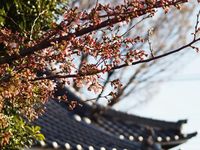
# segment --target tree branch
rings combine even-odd
[[[98,30],[102,28],[111,26],[118,23],[126,20],[127,19],[127,15],[122,16],[114,17],[113,18],[103,21],[99,24],[95,26],[95,25],[90,26],[82,29],[78,31],[75,31],[75,33],[69,33],[69,34],[65,36],[59,37],[49,40],[44,40],[38,44],[32,47],[26,48],[20,50],[18,55],[13,55],[6,57],[0,57],[0,64],[11,63],[14,61],[22,58],[29,55],[34,54],[34,52],[39,51],[52,46],[51,42],[52,43],[59,43],[63,41],[64,40],[70,40],[70,38],[74,37],[78,37],[94,31]],[[139,10],[137,11],[133,14],[131,14],[131,19],[141,16],[148,13],[150,8],[146,8],[146,9]],[[188,2],[188,0],[174,0],[176,1],[167,2],[169,3],[164,6],[168,6],[175,5]],[[157,3],[150,9],[163,7],[163,4],[159,3]]]
[[[143,60],[140,60],[132,63],[131,66],[144,63],[150,62],[155,60],[163,58],[168,56],[179,52],[184,50],[189,47],[190,47],[195,43],[199,41],[200,41],[200,38],[198,38],[189,43],[177,49],[169,51],[169,52],[156,56]],[[53,80],[51,79],[60,78],[69,78],[80,77],[92,75],[98,74],[106,71],[104,70],[98,70],[100,71],[90,73],[90,72],[86,74],[77,74],[61,75],[53,75],[44,77],[40,77],[36,78],[33,80],[32,81],[48,79]],[[120,69],[124,67],[130,66],[131,65],[125,64],[124,64],[117,66],[113,67],[108,71],[106,72],[109,72],[115,70]]]

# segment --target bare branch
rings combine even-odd
[[[195,27],[194,35],[193,39],[195,40],[197,36],[197,32],[199,32],[198,29],[199,22],[200,16],[200,10],[197,15],[197,17]]]

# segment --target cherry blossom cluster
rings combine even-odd
[[[116,6],[109,4],[104,5],[97,3],[94,8],[89,11],[79,11],[78,8],[66,8],[66,11],[63,15],[63,19],[60,24],[52,23],[52,28],[46,31],[41,31],[41,35],[36,35],[37,39],[35,40],[29,38],[30,36],[28,32],[26,36],[21,36],[20,33],[14,32],[8,29],[0,29],[0,43],[4,49],[0,53],[0,112],[4,108],[4,104],[8,102],[22,114],[29,119],[35,119],[39,113],[42,113],[43,104],[47,101],[49,97],[53,96],[56,86],[53,80],[60,78],[59,82],[64,82],[64,84],[71,84],[73,80],[77,87],[81,87],[85,86],[87,90],[99,93],[103,90],[100,80],[103,74],[112,70],[121,65],[125,66],[130,65],[136,61],[142,60],[148,57],[147,53],[143,50],[134,48],[137,43],[142,43],[143,41],[142,37],[138,36],[137,37],[125,38],[120,32],[116,32],[115,27],[121,22],[128,23],[135,18],[145,15],[149,15],[153,16],[157,8],[163,8],[166,13],[171,6],[179,7],[179,4],[187,2],[186,0],[133,0],[131,1],[124,1],[124,3]],[[122,86],[120,82],[117,79],[110,83],[116,89]],[[69,103],[70,109],[73,109],[77,102]],[[47,70],[52,74],[43,74]],[[113,92],[111,92],[110,96],[114,96]],[[67,96],[61,99],[67,100]],[[86,60],[82,60],[85,56]]]

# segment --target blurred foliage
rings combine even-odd
[[[0,129],[0,149],[3,150],[22,150],[20,149],[31,147],[35,141],[36,140],[40,140],[38,141],[44,140],[44,136],[40,133],[40,127],[36,126],[33,126],[29,123],[17,113],[17,110],[13,109],[11,105],[8,103],[2,110],[0,114],[0,122],[1,120]]]
[[[59,16],[65,10],[63,9],[66,5],[68,0],[1,0],[0,7],[0,27],[6,27],[12,29],[13,31],[28,32],[32,30],[37,31],[45,30],[49,28],[53,20],[57,20]]]
[[[60,18],[58,17],[62,14],[67,3],[67,0],[1,0],[0,5],[0,28],[6,28],[10,29],[14,32],[17,32],[25,36],[33,34],[32,38],[36,38],[40,32],[48,30],[51,26],[52,22],[54,22]],[[37,140],[44,140],[44,136],[40,132],[40,127],[31,125],[28,120],[24,119],[19,112],[15,109],[8,103],[4,108],[0,108],[0,150],[20,150],[24,148],[29,147]],[[0,43],[0,50],[4,50],[2,43]],[[3,101],[9,101],[8,99]]]

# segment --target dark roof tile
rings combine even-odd
[[[115,148],[119,150],[125,149],[134,150],[158,150],[162,148],[160,147],[167,149],[183,143],[187,141],[190,138],[197,134],[191,134],[185,135],[181,134],[181,125],[186,122],[185,120],[177,122],[171,122],[163,121],[141,117],[124,113],[114,110],[110,109],[106,109],[106,110],[102,107],[97,105],[96,107],[90,106],[86,104],[82,107],[80,107],[71,112],[67,111],[67,105],[63,102],[59,102],[55,100],[49,100],[46,106],[46,113],[33,123],[42,127],[41,132],[45,135],[46,139],[45,141],[47,147],[59,147],[63,149],[70,146],[72,149],[83,148],[84,150],[89,148],[99,149],[103,147],[107,150]],[[67,92],[69,99],[82,101],[73,93],[66,89],[63,91]],[[103,109],[103,113],[93,113],[93,112]]]

